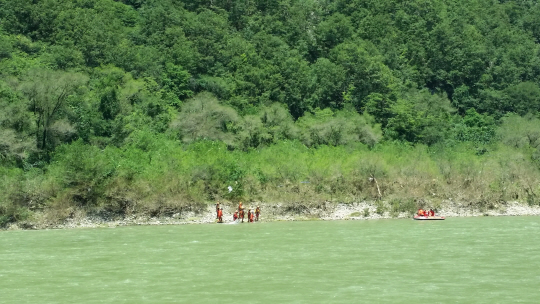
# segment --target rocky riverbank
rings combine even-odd
[[[380,203],[370,202],[352,203],[348,204],[325,202],[316,204],[257,204],[261,207],[261,221],[265,222],[274,221],[332,220],[366,220],[400,218],[412,218],[411,213],[399,213],[391,212],[382,208]],[[30,229],[56,229],[89,228],[143,225],[172,225],[216,223],[215,206],[209,205],[206,209],[200,212],[187,212],[182,214],[178,213],[168,217],[154,217],[133,215],[120,218],[112,216],[89,216],[82,212],[75,212],[73,216],[61,223],[49,224],[37,217],[31,222],[16,223],[9,226],[7,230]],[[454,217],[477,216],[540,216],[540,206],[531,206],[515,202],[509,202],[481,210],[462,204],[448,202],[441,207],[437,208],[437,214],[450,218]],[[223,204],[224,223],[232,222],[232,215],[237,205]],[[258,205],[254,203],[245,207],[254,209]]]

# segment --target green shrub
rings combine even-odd
[[[375,212],[379,215],[383,215],[387,210],[387,205],[386,207],[383,201],[377,201],[376,204],[376,210]]]
[[[370,212],[369,208],[364,208],[363,212],[363,216],[365,217],[369,217],[370,216]]]
[[[390,200],[389,205],[390,203],[390,212],[391,216],[395,217],[399,215],[401,213],[406,213],[410,215],[414,214],[416,211],[416,204],[413,198],[407,198],[401,199],[397,198],[395,199]]]

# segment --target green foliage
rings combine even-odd
[[[380,201],[377,201],[376,206],[376,211],[375,211],[378,215],[382,216],[387,210],[388,209],[387,206],[385,206],[384,202]]]
[[[521,117],[514,114],[510,114],[502,119],[502,125],[498,130],[498,134],[504,144],[518,148],[525,148],[529,147],[536,148],[540,147],[540,119],[533,117]]]
[[[530,116],[526,117],[521,117],[514,114],[509,114],[502,119],[502,124],[497,133],[502,143],[511,147],[521,149],[526,151],[526,152],[540,169],[540,121],[538,118]]]
[[[540,155],[537,126],[540,108],[540,28],[538,7],[527,1],[364,1],[321,1],[303,0],[269,1],[77,0],[18,1],[0,0],[0,168],[9,177],[0,205],[0,226],[29,217],[36,209],[55,210],[57,219],[67,217],[73,208],[101,209],[115,213],[167,214],[201,206],[207,199],[267,199],[277,201],[388,199],[390,213],[405,212],[411,201],[394,197],[442,199],[467,188],[467,199],[480,202],[527,198],[536,203],[539,190],[534,186]]]
[[[379,141],[382,136],[380,128],[380,125],[376,124],[368,114],[360,115],[354,111],[348,110],[342,110],[335,113],[328,109],[316,111],[315,114],[307,114],[298,120],[297,124],[301,130],[302,134],[302,141],[308,146],[331,145],[335,146],[340,145],[345,145],[354,142],[361,142],[370,146],[374,145]]]
[[[192,94],[191,90],[188,89],[188,82],[191,77],[189,73],[180,67],[170,63],[167,63],[165,67],[165,73],[162,78],[163,88],[167,93],[172,94],[177,101],[170,104],[179,106],[181,100],[191,96]]]
[[[350,19],[346,16],[340,13],[334,13],[318,24],[315,34],[321,57],[326,57],[329,51],[339,44],[343,42],[352,37],[353,33],[353,28]]]
[[[217,99],[209,93],[200,94],[185,103],[177,118],[172,123],[171,128],[177,132],[179,138],[185,142],[192,142],[200,139],[219,140],[231,145],[233,144],[233,136],[228,132],[238,121],[238,116],[235,110],[226,106],[220,105]]]
[[[354,42],[345,42],[336,46],[331,52],[329,57],[346,71],[346,77],[348,80],[347,87],[352,89],[350,102],[359,110],[365,105],[365,98],[372,93],[377,93],[386,94],[391,93],[393,89],[394,77],[391,70],[383,63],[383,58],[373,44],[367,41],[362,40],[358,40]]]
[[[479,114],[473,108],[466,111],[466,115],[455,124],[452,131],[454,133],[453,138],[459,141],[466,141],[478,144],[488,144],[495,140],[495,135],[496,129],[495,120],[491,116]]]
[[[30,153],[35,151],[36,144],[32,134],[35,130],[35,126],[33,123],[32,117],[26,109],[26,103],[21,101],[22,97],[14,90],[2,81],[0,84],[0,107],[2,110],[0,113],[0,162],[8,164],[26,159]]]
[[[13,47],[11,42],[7,36],[0,31],[0,60],[8,58],[10,58],[13,51]]]
[[[21,188],[24,181],[24,178],[22,170],[5,168],[0,166],[0,178],[2,179],[2,183],[0,183],[0,227],[6,227],[8,224],[25,220],[29,217],[31,213],[28,205],[21,196],[23,196],[21,192]]]
[[[315,63],[311,65],[312,83],[314,90],[311,98],[312,107],[324,109],[324,108],[329,107],[333,109],[341,109],[343,102],[348,102],[351,100],[344,100],[343,96],[344,86],[346,79],[345,70],[331,61],[325,58],[319,58]]]
[[[390,212],[392,216],[396,217],[401,213],[405,213],[410,216],[411,215],[415,214],[415,213],[417,209],[417,205],[414,199],[409,198],[407,199],[394,199],[390,200]]]
[[[246,115],[238,125],[237,139],[241,147],[245,149],[250,148],[255,148],[274,144],[282,140],[292,139],[296,139],[298,135],[297,128],[294,124],[291,116],[287,110],[282,106],[276,103],[269,107],[265,107],[260,111],[259,115]]]
[[[63,119],[65,109],[68,99],[75,98],[78,91],[87,81],[86,75],[64,72],[57,72],[46,70],[32,70],[24,77],[19,89],[29,102],[29,107],[35,117],[36,131],[36,140],[38,148],[45,151],[52,151],[59,142],[69,140],[74,132],[73,128],[69,122]]]
[[[449,128],[449,120],[454,110],[451,105],[449,100],[442,94],[432,94],[426,90],[421,91],[413,91],[407,94],[402,98],[398,99],[396,103],[391,107],[393,117],[389,119],[386,131],[388,137],[392,138],[405,140],[411,142],[419,142],[427,144],[433,144],[445,138]]]
[[[530,113],[535,114],[540,108],[540,88],[537,83],[529,82],[521,82],[518,84],[513,86],[507,87],[506,92],[509,99],[506,104],[507,109],[504,109],[503,113],[506,112],[512,112],[516,113],[520,115],[524,115]]]
[[[79,140],[70,145],[64,145],[59,147],[54,154],[51,166],[49,167],[50,173],[55,179],[61,183],[61,187],[69,189],[69,195],[74,202],[82,206],[95,206],[103,196],[103,187],[108,178],[114,175],[116,169],[114,149],[107,149],[101,152],[96,146],[88,146]]]
[[[363,212],[363,216],[366,217],[366,218],[370,216],[370,213],[369,208],[364,208]]]
[[[45,54],[43,54],[44,61],[54,69],[63,70],[71,69],[80,68],[84,66],[84,59],[83,55],[81,51],[64,46],[60,45],[53,45],[48,48]]]
[[[108,88],[103,94],[100,99],[99,107],[99,111],[102,113],[103,119],[107,120],[111,120],[115,118],[119,114],[120,110],[120,105],[119,103],[117,90],[114,88]]]

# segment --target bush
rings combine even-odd
[[[25,197],[24,184],[25,184],[23,171],[19,169],[10,169],[0,166],[0,178],[2,181],[0,184],[0,227],[5,227],[10,223],[25,220],[29,217],[31,213],[29,209],[28,202],[23,198]]]
[[[407,213],[408,215],[412,215],[416,212],[417,208],[415,200],[411,198],[399,199],[398,198],[390,200],[390,212],[391,216],[395,217],[399,215],[401,213]]]
[[[180,113],[176,119],[171,123],[171,128],[178,132],[178,138],[187,143],[202,139],[211,140],[218,140],[226,143],[231,146],[235,144],[232,131],[235,126],[239,122],[239,118],[236,112],[233,108],[219,104],[218,100],[209,93],[202,93],[189,100],[184,104]]]
[[[302,142],[308,146],[316,147],[322,145],[327,145],[336,146],[349,144],[355,142],[360,142],[372,147],[382,138],[382,132],[379,125],[374,122],[373,118],[366,113],[360,116],[356,111],[350,109],[338,111],[334,113],[329,108],[317,111],[313,114],[306,114],[297,121],[297,125],[301,131],[301,136]]]

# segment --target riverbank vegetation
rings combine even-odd
[[[311,202],[337,201],[341,202],[382,201],[395,213],[409,211],[426,204],[433,206],[449,201],[460,201],[478,208],[494,208],[510,200],[538,206],[540,191],[540,8],[535,2],[519,1],[345,1],[289,0],[283,1],[55,0],[37,1],[0,1],[0,226],[39,219],[58,223],[80,211],[124,216],[130,214],[167,215],[204,208],[210,201],[244,201],[285,202],[293,210]]]

